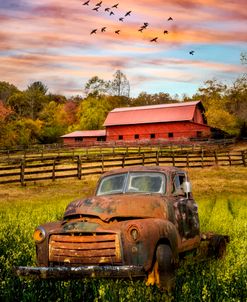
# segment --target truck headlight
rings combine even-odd
[[[46,233],[44,229],[45,228],[39,227],[34,231],[33,235],[33,239],[34,239],[36,243],[41,243],[46,237]]]
[[[134,227],[130,229],[130,233],[131,237],[133,240],[134,241],[136,242],[139,238],[140,236],[139,230],[135,227]]]

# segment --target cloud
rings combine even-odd
[[[104,0],[99,12],[91,11],[97,1],[92,1],[89,7],[83,6],[81,1],[75,0],[51,0],[35,1],[29,0],[11,1],[0,1],[0,21],[1,25],[0,42],[0,57],[1,73],[11,82],[23,84],[31,78],[49,79],[49,84],[62,91],[72,91],[77,89],[78,81],[85,81],[94,75],[98,75],[103,78],[110,79],[115,70],[120,69],[132,76],[137,86],[150,80],[158,83],[164,81],[187,81],[196,82],[208,75],[217,74],[234,76],[243,71],[237,64],[232,64],[231,51],[234,47],[236,53],[246,49],[247,36],[246,29],[247,12],[244,8],[245,0],[234,1],[228,0],[157,0],[119,1],[119,8],[114,10],[115,15],[110,17],[104,10],[105,6],[110,6],[114,3],[109,0]],[[221,56],[212,60],[213,45],[220,45],[224,50]],[[130,16],[124,18],[124,22],[119,22],[119,17],[123,16],[128,10],[132,11]],[[138,30],[144,22],[149,22],[148,26],[141,34]],[[196,49],[197,56],[192,57],[188,55],[188,49]],[[151,43],[149,39],[158,36],[158,43]],[[97,34],[90,36],[91,29],[97,29]],[[107,29],[103,34],[100,30],[104,25]],[[174,17],[173,21],[166,21],[169,16]],[[116,29],[120,29],[120,35],[115,34]],[[169,31],[168,35],[163,34],[164,29]],[[204,46],[211,45],[210,49]]]

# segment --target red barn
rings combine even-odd
[[[106,139],[106,131],[104,130],[88,130],[86,131],[75,131],[71,133],[61,136],[65,145],[90,145],[98,141],[105,141]]]
[[[117,108],[111,111],[108,115],[104,123],[106,130],[106,141],[115,141],[152,140],[156,139],[175,140],[199,138],[203,138],[210,137],[211,133],[211,128],[206,123],[206,119],[204,115],[204,107],[200,101],[195,101],[193,102],[177,103],[135,107]]]

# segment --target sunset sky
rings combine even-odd
[[[103,0],[97,11],[93,9],[100,0],[90,0],[88,5],[82,5],[88,0],[0,0],[0,81],[6,81],[23,90],[34,81],[42,81],[48,88],[51,93],[63,94],[67,96],[76,95],[83,95],[83,86],[93,76],[97,76],[105,80],[111,80],[116,70],[121,70],[127,77],[130,83],[130,94],[133,98],[143,91],[150,93],[166,92],[172,95],[184,93],[190,95],[194,94],[204,81],[215,78],[229,84],[244,72],[244,67],[240,61],[240,52],[247,52],[247,17],[246,0],[115,0]],[[145,21],[149,24],[142,32],[138,31]],[[149,41],[158,36],[157,42]],[[106,27],[105,32],[101,32],[102,27]],[[118,3],[117,9],[111,7]],[[164,30],[168,30],[168,34],[164,34]],[[130,10],[130,15],[124,16]],[[90,34],[96,28],[96,33]],[[193,49],[194,55],[189,54]],[[174,19],[168,21],[169,16]],[[118,20],[123,16],[123,21]],[[115,14],[110,16],[111,11]],[[109,12],[104,10],[110,8]],[[114,32],[120,30],[119,34]]]

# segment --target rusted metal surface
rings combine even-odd
[[[63,263],[70,264],[94,264],[103,263],[107,264],[116,263],[121,263],[120,247],[119,242],[118,236],[113,234],[109,234],[76,236],[72,236],[68,235],[51,235],[49,242],[49,261],[55,263],[59,264]]]
[[[197,206],[190,190],[190,184],[186,172],[174,167],[156,167],[137,167],[125,168],[105,173],[100,179],[93,196],[70,203],[67,207],[62,221],[44,224],[36,229],[35,237],[38,267],[16,267],[16,274],[25,276],[31,275],[43,278],[67,278],[100,277],[148,277],[148,284],[155,284],[165,287],[164,280],[172,279],[171,263],[176,264],[184,253],[197,250],[198,254],[220,258],[224,255],[229,237],[212,233],[200,234],[198,212]],[[165,275],[166,271],[157,256],[164,255],[157,250],[167,252],[165,258],[169,271],[169,276]]]

